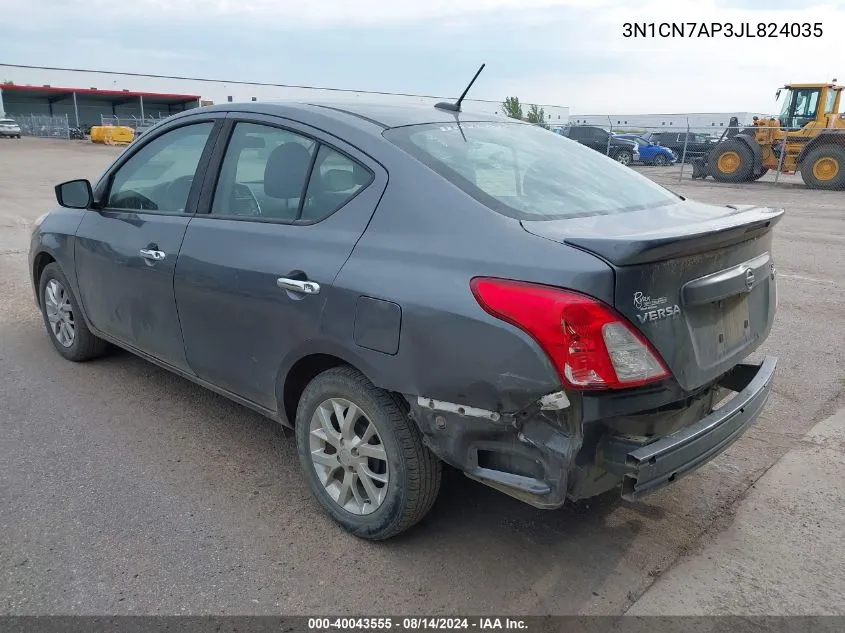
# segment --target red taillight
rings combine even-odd
[[[544,285],[494,278],[474,278],[471,282],[471,289],[478,303],[489,313],[520,328],[532,336],[549,356],[564,385],[572,389],[617,389],[637,386],[663,379],[669,376],[669,372],[661,359],[651,346],[623,317],[601,302],[585,295]]]

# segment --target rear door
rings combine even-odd
[[[387,174],[380,165],[355,148],[319,130],[274,117],[255,115],[231,116],[213,161],[214,167],[203,188],[200,213],[191,222],[184,239],[175,276],[175,290],[189,365],[198,376],[221,388],[268,409],[275,410],[277,373],[283,361],[299,346],[319,335],[322,308],[333,296],[332,283],[366,227],[387,184]]]
[[[76,233],[75,263],[82,305],[91,323],[96,329],[120,342],[180,369],[187,368],[173,288],[174,271],[183,237],[196,205],[202,173],[223,115],[219,114],[178,120],[128,151],[98,185],[99,209],[86,213]]]

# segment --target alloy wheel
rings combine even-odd
[[[69,296],[62,284],[57,279],[52,279],[46,285],[44,295],[45,309],[51,332],[57,341],[64,347],[72,347],[76,336],[74,316]]]
[[[331,398],[322,402],[315,411],[311,419],[309,436],[311,460],[319,480],[330,497],[344,510],[357,515],[367,515],[377,510],[385,500],[389,481],[389,473],[386,450],[375,426],[358,406],[344,398]]]

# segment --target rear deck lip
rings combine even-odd
[[[745,385],[724,407],[714,412],[692,425],[628,453],[626,459],[626,472],[624,476],[621,497],[631,502],[667,485],[711,460],[738,439],[753,422],[757,419],[768,399],[777,364],[777,358],[769,356],[760,363]],[[737,367],[747,370],[751,368],[747,365]]]

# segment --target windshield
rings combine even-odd
[[[677,197],[645,177],[590,148],[534,125],[505,122],[476,122],[461,124],[427,124],[388,129],[384,134],[386,138],[492,209],[507,216],[528,220],[544,220],[617,213],[669,204],[677,201]]]

